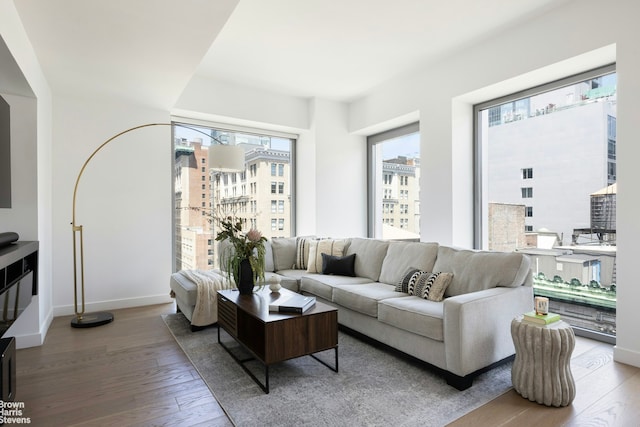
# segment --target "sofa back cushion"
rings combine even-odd
[[[445,296],[454,296],[497,287],[516,287],[524,284],[530,269],[530,260],[526,255],[516,252],[498,252],[463,250],[444,246],[439,246],[438,255],[433,268],[433,272],[453,272],[453,279],[446,291]]]
[[[289,270],[294,267],[296,254],[296,240],[295,236],[290,238],[275,238],[271,239],[271,245],[273,256],[274,271]]]
[[[264,244],[265,248],[265,272],[274,272],[275,270],[274,260],[273,249],[271,244],[271,240],[267,240]]]
[[[382,264],[379,281],[387,284],[396,285],[403,277],[408,268],[412,267],[422,271],[433,272],[433,268],[438,252],[438,243],[410,242],[389,242],[388,250]]]
[[[370,279],[375,282],[379,280],[382,264],[387,252],[389,242],[375,239],[359,238],[353,238],[348,246],[344,255],[349,255],[356,254],[354,265],[355,274],[359,277],[364,277]]]

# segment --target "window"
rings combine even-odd
[[[529,255],[532,260],[535,294],[550,297],[552,311],[558,312],[581,334],[596,338],[615,336],[616,280],[616,127],[617,81],[615,66],[611,65],[475,106],[476,133],[476,200],[484,201],[476,209],[476,244],[478,248],[509,251],[517,250]],[[535,168],[535,186],[522,180],[532,180]]]
[[[198,125],[178,124],[173,127],[175,156],[173,168],[174,172],[175,212],[174,219],[175,259],[174,270],[189,269],[207,269],[217,266],[216,222],[213,217],[223,215],[232,215],[242,219],[247,227],[256,227],[266,238],[295,236],[295,218],[293,210],[295,195],[291,192],[294,187],[295,167],[294,162],[295,136],[279,133],[262,132],[248,129],[228,130]],[[245,152],[245,170],[238,172],[222,172],[208,169],[208,149],[214,139],[222,143],[242,146]],[[270,176],[278,176],[277,181],[271,181]],[[207,246],[212,246],[213,255],[208,251]],[[185,241],[192,242],[185,247]],[[277,198],[270,194],[278,194]]]
[[[418,122],[368,137],[368,201],[369,237],[392,239],[420,240],[419,195],[420,161],[420,138]],[[394,208],[400,204],[400,200],[404,201],[398,209]]]

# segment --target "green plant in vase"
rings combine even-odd
[[[222,255],[222,261],[225,265],[229,278],[233,277],[241,294],[249,294],[253,292],[253,288],[256,283],[264,284],[265,272],[265,253],[266,255],[265,243],[267,239],[258,230],[253,228],[246,232],[243,232],[243,224],[241,219],[228,216],[224,219],[220,220],[220,226],[221,230],[216,237],[216,241],[227,241],[232,245]]]

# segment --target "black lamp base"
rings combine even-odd
[[[71,326],[75,328],[88,328],[95,327],[107,324],[113,321],[114,317],[112,313],[104,312],[93,313],[83,314],[80,320],[76,315],[71,321]]]

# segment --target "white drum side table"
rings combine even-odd
[[[544,326],[525,321],[520,317],[514,319],[511,324],[511,331],[516,353],[514,362],[512,366],[512,382],[515,390],[521,396],[537,403],[555,407],[566,406],[572,403],[576,392],[575,385],[570,366],[570,360],[575,344],[575,335],[570,325],[563,321],[558,321]]]

